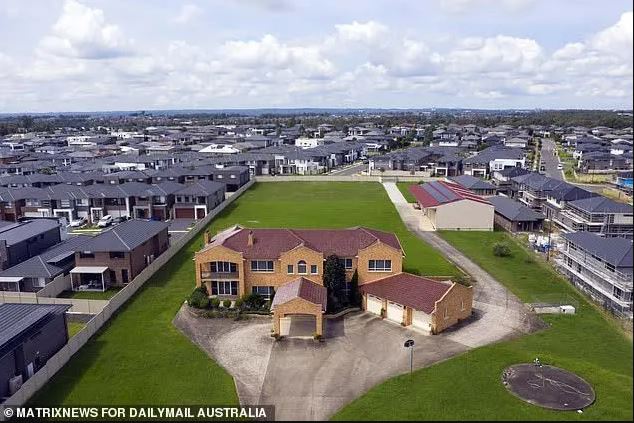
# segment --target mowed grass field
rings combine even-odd
[[[398,188],[409,203],[414,203],[417,201],[409,190],[409,186],[416,184],[415,182],[397,182],[396,184]]]
[[[229,405],[238,403],[232,378],[184,336],[174,328],[171,322],[179,308],[194,287],[193,254],[202,247],[202,233],[182,250],[165,266],[147,282],[144,286],[70,361],[30,402],[34,405],[126,404],[174,404]],[[213,233],[237,223],[252,227],[315,227],[332,228],[362,225],[397,233],[407,253],[405,267],[407,271],[428,275],[446,276],[457,274],[455,267],[407,231],[381,185],[377,183],[361,183],[283,182],[257,184],[224,210],[210,225]]]
[[[548,329],[510,341],[502,342],[473,350],[462,355],[414,373],[394,378],[372,389],[365,395],[341,410],[334,418],[341,420],[551,420],[633,420],[632,406],[633,392],[632,343],[618,327],[617,323],[587,301],[547,264],[518,245],[508,234],[501,232],[442,232],[442,236],[505,285],[521,299],[526,302],[547,298],[565,297],[573,299],[579,306],[575,315],[542,315],[543,320],[550,325]],[[578,374],[592,384],[596,393],[596,402],[582,413],[551,411],[524,403],[507,392],[500,380],[502,371],[511,364],[532,361],[538,356],[542,362],[565,368]],[[501,258],[492,255],[492,245],[498,241],[508,242],[512,249],[513,257]]]

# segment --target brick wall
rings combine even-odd
[[[436,302],[435,310],[432,313],[432,333],[439,333],[462,320],[467,318],[472,314],[473,292],[473,288],[455,283],[450,289],[441,299]],[[447,315],[445,317],[445,310]]]

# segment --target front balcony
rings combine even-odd
[[[224,273],[220,272],[201,271],[201,279],[206,280],[239,280],[239,272]]]

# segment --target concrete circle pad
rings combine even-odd
[[[502,374],[502,381],[505,386],[512,394],[529,403],[542,407],[557,410],[579,410],[589,406],[595,401],[595,392],[588,382],[571,372],[553,366],[524,363],[508,367]]]

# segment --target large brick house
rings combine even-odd
[[[316,333],[323,334],[322,314],[326,308],[326,297],[323,285],[323,268],[326,258],[331,255],[337,255],[344,265],[348,284],[356,270],[365,310],[378,314],[403,325],[413,325],[426,331],[435,333],[471,315],[472,289],[449,282],[440,282],[403,273],[402,268],[404,252],[399,240],[394,234],[363,227],[340,229],[248,229],[237,225],[220,232],[212,238],[205,232],[205,246],[195,254],[196,286],[205,285],[211,296],[223,299],[235,299],[247,293],[257,293],[272,301],[275,333],[284,335],[294,315],[315,316]],[[443,310],[430,307],[418,310],[422,302],[409,300],[402,295],[405,285],[414,297],[424,295],[433,303],[443,300]],[[443,313],[441,322],[433,316],[438,313]],[[372,288],[380,283],[382,288],[379,292]],[[382,302],[377,309],[376,301]]]

